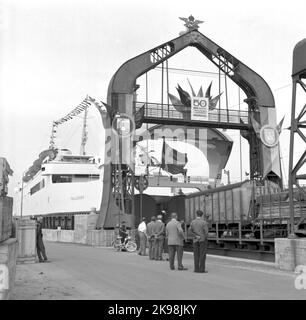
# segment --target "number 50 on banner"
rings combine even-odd
[[[191,120],[198,120],[207,121],[208,119],[208,110],[209,102],[208,98],[200,97],[192,97],[191,100]]]

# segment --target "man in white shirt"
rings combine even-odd
[[[147,240],[146,227],[146,218],[144,217],[138,227],[138,232],[140,244],[139,253],[137,254],[145,256],[146,254],[146,244]]]

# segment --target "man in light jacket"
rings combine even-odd
[[[188,269],[184,267],[182,263],[183,253],[183,246],[185,237],[184,232],[181,226],[181,223],[177,221],[177,214],[172,212],[171,216],[171,220],[167,223],[166,228],[166,233],[168,240],[169,260],[170,268],[171,270],[175,270],[174,261],[176,252],[177,253],[178,269],[179,270],[186,270]]]

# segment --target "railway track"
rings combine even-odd
[[[223,256],[240,258],[247,259],[264,261],[269,262],[274,262],[275,260],[275,255],[274,251],[252,250],[245,249],[229,248],[216,248],[208,247],[207,253],[210,254],[218,255]],[[186,243],[184,247],[184,250],[188,252],[192,252],[193,251],[192,247],[192,244],[188,243]]]

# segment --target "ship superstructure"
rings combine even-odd
[[[103,165],[101,165],[97,157],[86,155],[72,155],[71,151],[65,149],[61,149],[53,161],[47,158],[42,162],[40,170],[28,182],[23,182],[23,186],[16,198],[15,214],[20,215],[36,215],[65,214],[88,213],[92,207],[99,208],[103,185]]]

